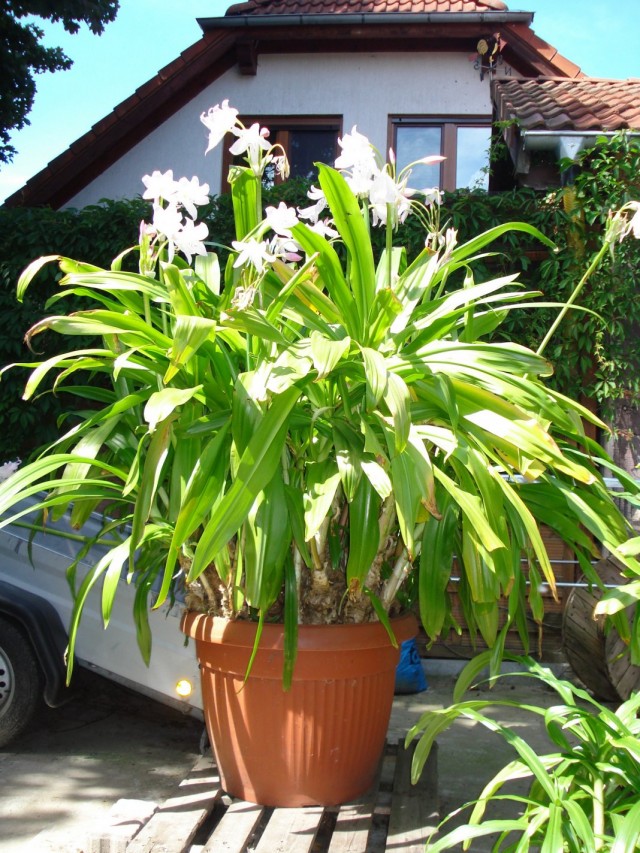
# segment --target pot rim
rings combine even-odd
[[[392,644],[389,640],[388,633],[380,621],[359,623],[298,625],[298,650],[316,650],[321,633],[323,650],[336,650],[345,648],[376,648]],[[253,647],[258,623],[247,620],[232,620],[195,611],[186,610],[181,618],[181,630],[188,636],[196,640]],[[418,623],[414,613],[408,612],[390,619],[391,627],[398,646],[403,642],[416,636],[418,632]],[[282,650],[284,646],[284,623],[265,623],[260,640],[260,648],[264,650]]]

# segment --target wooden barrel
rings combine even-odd
[[[598,589],[579,586],[573,589],[568,597],[563,618],[563,647],[567,660],[578,677],[597,698],[607,701],[616,702],[627,699],[633,691],[640,688],[640,667],[631,664],[628,649],[613,626],[605,627],[605,620],[603,616],[594,617],[594,609],[602,594]],[[605,584],[617,584],[625,582],[617,562],[609,556],[596,564],[595,569]],[[632,613],[632,608],[628,608],[627,615],[630,620]],[[586,583],[584,577],[578,582]]]

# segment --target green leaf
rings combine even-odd
[[[295,544],[306,566],[312,566],[312,559],[307,544],[305,534],[304,497],[301,489],[290,484],[285,484],[285,498]]]
[[[64,335],[119,335],[123,340],[154,344],[167,351],[171,344],[171,339],[137,317],[99,309],[79,313],[69,316],[53,316],[45,318],[34,325],[29,331],[29,338],[48,329]]]
[[[555,244],[541,232],[536,228],[524,222],[508,222],[492,228],[491,228],[458,247],[453,251],[451,259],[453,263],[458,263],[468,258],[504,234],[515,231],[524,232],[534,237],[552,249],[556,248]]]
[[[363,358],[364,367],[367,384],[367,408],[371,411],[379,402],[387,388],[388,375],[385,357],[376,350],[366,347],[360,347]]]
[[[123,542],[111,549],[108,554],[107,568],[105,572],[102,590],[102,616],[105,629],[109,623],[116,594],[122,575],[123,568],[129,555],[130,546],[128,542]]]
[[[611,848],[611,853],[634,853],[638,850],[638,846],[640,839],[640,800],[629,809],[622,822],[616,827],[616,835],[614,843]]]
[[[183,316],[198,316],[199,314],[197,306],[192,294],[180,270],[175,264],[165,263],[161,262],[160,266],[162,273],[161,278],[166,287],[173,311],[174,316],[178,317]]]
[[[280,593],[284,579],[284,567],[285,559],[290,550],[292,536],[288,514],[282,511],[285,504],[284,484],[281,471],[277,470],[275,475],[257,496],[249,512],[243,528],[243,561],[245,576],[244,592],[248,605],[266,613]]]
[[[297,582],[294,564],[290,552],[285,562],[284,613],[284,656],[283,689],[286,691],[290,690],[297,656],[298,644],[298,595]]]
[[[348,502],[353,501],[362,472],[360,461],[362,453],[360,440],[347,424],[341,420],[333,420],[333,437],[337,464],[343,489]]]
[[[221,278],[219,260],[216,254],[208,251],[205,255],[196,255],[194,258],[194,268],[196,273],[205,283],[210,291],[217,296],[220,295]]]
[[[65,367],[79,361],[84,361],[83,356],[90,356],[95,357],[95,366],[99,366],[104,360],[112,357],[110,351],[105,349],[83,349],[54,356],[47,360],[38,364],[31,373],[24,390],[23,396],[23,400],[30,400],[38,387],[50,370],[61,367]],[[15,364],[3,368],[2,374],[12,367],[22,366]]]
[[[469,492],[462,488],[439,468],[434,467],[434,475],[451,496],[468,518],[472,529],[487,551],[492,551],[506,546],[489,524],[483,510],[481,502],[478,496]]]
[[[73,670],[76,640],[81,616],[86,601],[92,589],[104,573],[108,571],[113,561],[118,562],[123,550],[129,552],[130,548],[130,542],[128,538],[115,549],[110,549],[86,574],[74,598],[71,617],[68,631],[69,639],[67,651],[67,684],[69,683]],[[107,598],[107,611],[109,603]]]
[[[380,542],[379,517],[381,504],[380,497],[366,477],[362,477],[356,490],[354,498],[349,505],[349,553],[346,570],[347,584],[350,588],[354,580],[360,587],[365,580],[377,553]]]
[[[317,254],[316,266],[320,277],[320,281],[338,310],[341,323],[349,336],[359,342],[360,320],[354,298],[347,284],[337,253],[331,244],[301,222],[291,229],[295,240],[308,255]]]
[[[154,606],[158,606],[164,602],[169,591],[179,550],[186,541],[203,523],[208,513],[213,512],[224,494],[225,478],[228,468],[228,458],[227,447],[230,422],[227,422],[210,440],[204,447],[190,475],[175,523],[164,569],[163,583]]]
[[[62,256],[56,255],[50,255],[41,257],[29,264],[27,268],[22,272],[18,280],[17,289],[17,301],[23,302],[25,293],[32,280],[46,264],[62,260]]]
[[[204,343],[215,335],[216,323],[212,320],[200,317],[187,315],[177,316],[173,336],[173,343],[169,351],[170,364],[165,373],[163,379],[164,384],[168,384],[175,376],[193,357]]]
[[[238,531],[246,518],[256,497],[272,478],[279,463],[288,427],[288,419],[291,411],[300,394],[300,390],[294,386],[273,400],[262,421],[251,438],[240,460],[235,480],[207,524],[198,543],[187,582],[194,581]]]
[[[345,244],[348,255],[349,283],[357,311],[359,332],[362,341],[366,333],[366,324],[369,317],[375,294],[375,268],[369,232],[356,198],[342,175],[334,169],[323,164],[318,164],[318,179],[332,214],[335,226]]]
[[[439,853],[456,848],[460,849],[459,845],[469,841],[489,835],[496,835],[501,833],[518,832],[524,833],[527,828],[527,821],[523,818],[517,819],[497,819],[486,821],[478,826],[470,826],[466,825],[453,830],[445,835],[428,844],[426,849],[427,853]],[[556,853],[562,853],[560,848]]]
[[[480,674],[489,668],[491,657],[491,650],[487,650],[476,655],[463,667],[457,679],[453,694],[453,699],[454,703],[459,703],[464,695],[477,680]]]
[[[370,459],[363,456],[360,462],[361,467],[364,474],[378,494],[383,500],[390,496],[394,490],[390,479],[384,467],[374,459]]]
[[[407,385],[399,375],[389,372],[387,378],[387,385],[383,397],[390,411],[393,421],[395,440],[395,452],[401,453],[406,446],[411,425],[411,418],[410,407],[411,399]]]
[[[231,189],[236,239],[242,242],[258,224],[261,213],[259,200],[261,196],[261,178],[255,175],[250,168],[234,166],[229,173],[229,181],[231,185]]]
[[[177,408],[183,405],[193,398],[197,393],[201,391],[202,386],[198,386],[191,388],[183,389],[168,387],[154,393],[149,397],[144,409],[144,418],[149,426],[149,432],[153,433],[159,424],[164,421],[175,412]]]
[[[146,523],[149,519],[162,477],[163,469],[167,456],[172,433],[172,425],[175,418],[171,415],[164,420],[160,422],[151,437],[146,454],[140,482],[135,500],[130,541],[130,560],[132,572],[134,567],[135,552],[142,539]]]
[[[304,538],[306,542],[316,535],[328,514],[340,483],[340,473],[334,460],[327,460],[324,462],[308,463],[306,467],[307,477],[306,489],[303,496],[304,516],[305,529]]]
[[[418,588],[420,615],[423,626],[428,636],[433,640],[441,633],[450,610],[449,599],[447,590],[452,571],[456,539],[457,519],[454,504],[450,496],[445,493],[439,500],[441,519],[436,519],[433,515],[428,519],[424,527],[419,566]]]
[[[310,336],[310,348],[314,367],[318,373],[318,380],[325,378],[336,366],[348,351],[351,343],[350,338],[346,337],[338,341],[328,339],[319,333],[314,331]]]
[[[152,574],[138,582],[134,598],[133,613],[134,622],[136,629],[136,638],[143,660],[147,666],[149,666],[152,649],[152,635],[149,620],[148,596],[152,582]]]

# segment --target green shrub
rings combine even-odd
[[[459,243],[470,239],[473,235],[509,221],[523,221],[539,229],[557,243],[556,254],[511,232],[505,233],[494,252],[476,266],[478,278],[518,272],[529,289],[539,291],[551,307],[533,310],[528,306],[512,311],[500,327],[500,336],[536,349],[559,309],[552,306],[569,298],[589,258],[601,242],[608,211],[640,196],[640,149],[623,134],[600,143],[581,155],[581,169],[573,187],[550,193],[521,189],[492,194],[464,190],[444,195],[439,224],[457,229]],[[23,306],[14,299],[18,274],[37,257],[50,254],[70,256],[104,267],[123,247],[135,244],[140,221],[147,215],[148,204],[140,199],[126,201],[105,201],[82,210],[0,209],[0,364],[28,360],[29,354],[23,341],[25,331],[44,314],[45,303],[56,291],[55,266],[49,266]],[[585,396],[595,401],[604,417],[611,416],[611,402],[626,395],[634,399],[640,394],[640,348],[637,344],[640,302],[636,297],[636,280],[640,263],[640,243],[626,240],[590,280],[580,304],[591,312],[571,311],[545,353],[555,367],[554,385],[571,396]],[[0,429],[4,437],[0,460],[27,455],[35,448],[52,439],[57,419],[64,415],[66,401],[64,391],[48,392],[27,407],[20,399],[26,373],[17,368],[3,374],[0,384]],[[227,247],[235,237],[231,197],[217,196],[201,213],[224,266]],[[297,178],[264,192],[265,205],[307,206],[308,183]],[[409,260],[415,258],[424,246],[424,232],[416,217],[409,217],[395,241],[406,247]],[[376,253],[382,252],[384,235],[382,228],[371,236]],[[47,353],[52,343],[46,339],[41,343]]]

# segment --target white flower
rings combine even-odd
[[[152,224],[146,223],[143,219],[140,223],[139,232],[139,241],[141,245],[146,239],[150,239],[156,236],[157,232],[156,227]]]
[[[234,128],[233,131],[238,138],[229,149],[232,156],[237,156],[246,152],[249,164],[257,175],[261,164],[260,151],[267,151],[272,147],[265,137],[270,133],[267,128],[260,128],[259,123],[255,123],[249,128]]]
[[[173,234],[173,241],[175,245],[186,257],[188,262],[191,263],[191,258],[193,254],[206,255],[207,251],[203,241],[208,237],[208,226],[204,223],[196,223],[193,219],[185,218],[181,228]]]
[[[318,220],[319,216],[325,208],[326,206],[325,202],[321,200],[315,204],[304,208],[298,208],[298,213],[301,218],[309,220],[315,224]]]
[[[180,178],[177,185],[177,200],[187,211],[191,217],[195,219],[197,212],[196,207],[207,204],[209,200],[209,184],[200,184],[198,178],[194,176],[190,181],[185,177]]]
[[[182,226],[182,215],[179,210],[177,204],[172,203],[165,207],[158,204],[154,204],[153,211],[153,227],[157,233],[164,235],[168,240],[173,242],[175,234],[181,230]]]
[[[14,461],[10,461],[3,463],[0,467],[0,482],[3,482],[9,478],[19,467],[21,463],[21,459],[18,459]]]
[[[409,198],[413,191],[406,188],[406,179],[397,183],[387,171],[383,170],[374,177],[369,194],[372,211],[373,224],[386,224],[388,215],[388,205],[392,206],[394,210],[393,214],[394,222],[404,222],[410,210],[410,203]]]
[[[302,256],[300,253],[300,247],[294,240],[284,236],[276,235],[271,242],[269,247],[274,256],[281,258],[286,261],[291,262],[296,262],[302,260]]]
[[[375,153],[367,137],[357,131],[355,124],[350,134],[346,134],[337,140],[342,152],[335,161],[335,167],[340,170],[347,169],[369,167],[373,170],[376,166]]]
[[[268,247],[265,242],[252,239],[245,241],[233,241],[232,245],[238,256],[233,265],[235,268],[240,267],[249,262],[254,266],[259,273],[263,271],[265,263],[269,263],[275,260],[275,256],[268,251]]]
[[[427,166],[436,164],[445,161],[446,157],[439,155],[429,155],[417,160],[413,165],[425,165]]]
[[[265,223],[277,234],[288,238],[292,238],[291,229],[296,225],[300,223],[294,209],[288,207],[285,203],[281,201],[277,208],[271,206],[266,208],[265,215]]]
[[[221,105],[216,105],[207,111],[201,114],[201,121],[209,129],[209,142],[205,153],[207,153],[221,142],[225,135],[235,127],[237,118],[238,112],[235,108],[229,107],[228,99],[223,101]]]
[[[162,199],[168,202],[173,201],[177,193],[178,188],[178,184],[173,177],[173,171],[169,170],[165,173],[155,170],[152,174],[143,176],[142,181],[146,188],[143,194],[143,199],[152,200],[156,202]]]
[[[425,188],[418,191],[420,194],[424,196],[423,200],[426,205],[430,205],[434,204],[438,205],[442,204],[443,193],[438,188],[435,187],[431,188]]]
[[[273,162],[276,169],[278,175],[281,179],[285,180],[289,177],[290,173],[290,168],[288,160],[285,154],[273,157]]]
[[[305,208],[298,208],[298,213],[301,218],[310,220],[314,225],[318,220],[320,215],[327,206],[325,195],[321,189],[311,186],[307,193],[307,197],[316,203]]]
[[[330,239],[338,237],[339,235],[338,231],[328,225],[331,220],[318,220],[309,226],[310,229],[326,239]]]
[[[359,196],[366,196],[369,192],[374,177],[379,171],[376,160],[375,150],[367,138],[358,132],[355,125],[350,134],[346,134],[342,139],[338,139],[338,143],[342,149],[342,153],[335,161],[336,168],[346,173],[345,178],[353,193]]]
[[[190,263],[192,254],[206,254],[206,249],[203,243],[208,234],[208,227],[203,223],[196,224],[193,219],[183,217],[176,203],[174,202],[163,208],[159,203],[154,205],[153,225],[145,227],[146,233],[162,235],[167,240],[168,260],[172,261],[176,248],[184,253]]]
[[[246,288],[239,286],[234,292],[231,304],[235,308],[242,311],[252,305],[256,294],[256,288],[252,287]],[[221,318],[222,319],[226,318],[225,317],[224,313]]]
[[[145,175],[142,180],[146,187],[142,198],[154,201],[154,206],[161,207],[161,202],[167,203],[169,207],[178,208],[182,206],[195,218],[197,205],[202,205],[208,203],[209,184],[199,184],[198,178],[194,176],[190,181],[184,176],[178,181],[174,180],[172,170],[162,173],[156,170],[150,175]]]

